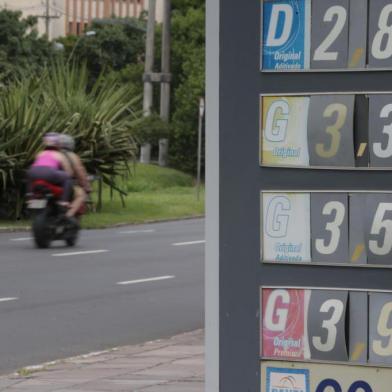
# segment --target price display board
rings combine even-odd
[[[359,93],[355,94],[311,94],[307,95],[261,96],[260,101],[260,165],[265,166],[275,166],[296,168],[373,170],[377,169],[392,170],[392,94],[384,93]]]
[[[208,40],[216,42],[207,49],[207,108],[207,145],[206,302],[207,392],[391,392],[392,373],[392,0],[263,0],[257,1],[207,0]],[[215,18],[211,19],[210,9],[216,9]]]
[[[330,264],[353,267],[357,266],[366,267],[379,266],[392,267],[392,193],[374,192],[304,192],[297,192],[262,192],[260,206],[262,212],[260,229],[261,233],[261,261],[268,263],[311,263],[315,265],[325,265]]]
[[[261,70],[273,72],[292,71],[318,71],[387,70],[392,69],[392,6],[389,0],[263,0],[261,10],[262,27],[261,32]]]
[[[387,367],[392,367],[392,292],[384,292],[341,289],[289,288],[261,288],[260,313],[261,317],[260,326],[261,358],[310,362],[341,362],[371,366],[375,365]]]

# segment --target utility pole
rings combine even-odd
[[[54,16],[56,15],[51,16],[50,13],[50,0],[46,0],[45,7],[45,14],[43,15],[39,15],[38,18],[42,18],[45,19],[45,32],[48,38],[51,38],[49,37],[50,31],[50,23],[52,19],[58,19],[61,17],[59,16]]]
[[[156,0],[149,0],[148,21],[147,29],[146,46],[145,71],[144,78],[144,88],[143,111],[145,116],[150,116],[153,102],[153,75],[154,55],[155,21]]]
[[[170,65],[171,27],[171,0],[163,0],[163,20],[162,41],[162,45],[161,78],[161,87],[160,110],[160,115],[163,120],[167,122],[169,121],[170,109],[170,88],[171,78],[170,69]]]
[[[162,38],[162,47],[161,70],[160,80],[161,84],[160,105],[160,116],[163,121],[169,122],[170,112],[170,99],[171,81],[170,66],[171,32],[171,0],[163,0],[163,15]],[[159,140],[159,166],[167,166],[168,157],[169,141],[166,137]]]
[[[203,121],[205,110],[205,101],[204,97],[201,97],[199,101],[199,120],[198,125],[199,123],[198,130],[198,142],[197,163],[197,182],[196,186],[197,190],[197,200],[201,199],[200,198],[201,173],[201,169],[202,147],[202,131]]]
[[[45,16],[46,14],[45,23],[45,31],[48,38],[49,36],[50,18],[50,5],[49,1],[51,0],[46,0],[46,11]]]

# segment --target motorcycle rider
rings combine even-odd
[[[73,218],[86,202],[88,195],[92,190],[88,179],[88,175],[86,170],[80,158],[74,151],[75,147],[75,143],[74,138],[70,136],[63,133],[60,137],[60,147],[62,152],[69,163],[72,171],[72,176],[74,180],[74,197],[69,209],[66,214],[69,218]]]
[[[29,187],[31,192],[32,182],[38,180],[44,180],[54,185],[57,185],[64,189],[59,203],[65,207],[69,205],[69,201],[71,197],[73,188],[72,171],[71,165],[60,151],[60,135],[56,133],[48,133],[43,137],[44,150],[37,154],[35,160],[27,173],[29,181]]]

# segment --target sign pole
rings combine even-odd
[[[200,194],[201,174],[201,166],[202,144],[202,127],[204,115],[205,107],[205,103],[204,98],[201,97],[199,103],[199,113],[198,134],[198,143],[197,164],[197,200],[201,199],[200,198]]]

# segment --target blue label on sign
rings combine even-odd
[[[310,392],[309,373],[309,369],[287,369],[281,368],[267,367],[266,392]]]
[[[278,71],[308,69],[310,61],[310,0],[264,0],[263,5],[262,69]]]

